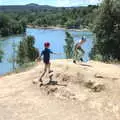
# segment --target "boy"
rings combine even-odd
[[[48,73],[50,73],[54,71],[50,70],[50,54],[55,54],[57,53],[53,53],[50,49],[49,50],[50,44],[49,42],[45,42],[44,45],[45,48],[41,53],[40,59],[42,55],[43,57],[43,61],[45,66],[44,67],[44,71],[41,76],[39,80],[41,83],[42,81],[42,79],[45,74],[47,71],[48,69]],[[51,77],[50,75],[50,81],[51,79],[52,75]]]
[[[75,62],[80,60],[83,61],[82,57],[85,52],[84,51],[81,47],[81,46],[85,41],[86,43],[86,40],[83,36],[80,41],[77,43],[76,44],[74,50],[74,58],[73,63],[77,63]]]

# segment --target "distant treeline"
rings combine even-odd
[[[15,18],[14,14],[13,16],[9,14],[0,13],[0,36],[6,36],[14,34],[20,34],[25,32],[26,24],[23,20],[19,19],[15,19]]]
[[[56,8],[58,7],[42,6],[44,7],[35,4],[31,4],[29,5],[23,6],[24,9],[22,9],[22,6],[8,6],[0,7],[1,10],[0,15],[0,35],[3,36],[7,36],[7,35],[23,33],[25,30],[27,24],[34,26],[46,27],[51,26],[56,26],[70,28],[75,28],[77,29],[89,27],[92,24],[95,13],[94,11],[98,8],[98,6],[92,5],[85,7],[67,7],[69,8],[64,7]],[[20,7],[21,9],[18,8]]]

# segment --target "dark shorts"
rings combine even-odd
[[[49,60],[45,61],[44,59],[44,63],[46,64],[50,64],[50,61]]]

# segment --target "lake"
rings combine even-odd
[[[65,58],[64,50],[63,47],[65,43],[64,38],[65,40],[65,32],[66,30],[58,29],[49,29],[31,28],[27,28],[26,31],[26,35],[31,35],[35,37],[35,47],[39,49],[41,52],[44,47],[44,42],[50,42],[51,46],[51,50],[54,52],[63,53],[60,55],[52,55],[51,58],[54,59],[61,59]],[[8,72],[11,72],[12,70],[12,63],[9,62],[12,57],[13,51],[13,43],[17,44],[15,45],[17,46],[22,39],[23,39],[24,35],[14,35],[16,36],[12,36],[1,38],[0,39],[0,45],[2,49],[4,52],[4,56],[3,60],[0,64],[0,75],[2,75]],[[85,53],[84,58],[83,58],[85,62],[89,60],[89,54],[91,50],[92,47],[93,35],[91,32],[85,31],[76,31],[68,30],[67,31],[71,33],[71,34],[74,38],[75,42],[79,41],[83,35],[86,37],[87,41],[82,47],[85,51]]]

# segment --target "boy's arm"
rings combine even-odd
[[[52,52],[50,49],[50,53],[53,54],[57,55],[61,55],[61,53],[58,53]]]
[[[51,53],[57,55],[61,55],[63,53]]]
[[[61,53],[56,53],[51,51],[51,54],[57,55],[61,55]]]
[[[86,42],[86,40],[82,40],[78,43],[81,45]]]
[[[42,51],[39,58],[40,58],[40,61],[44,53],[44,51]]]

